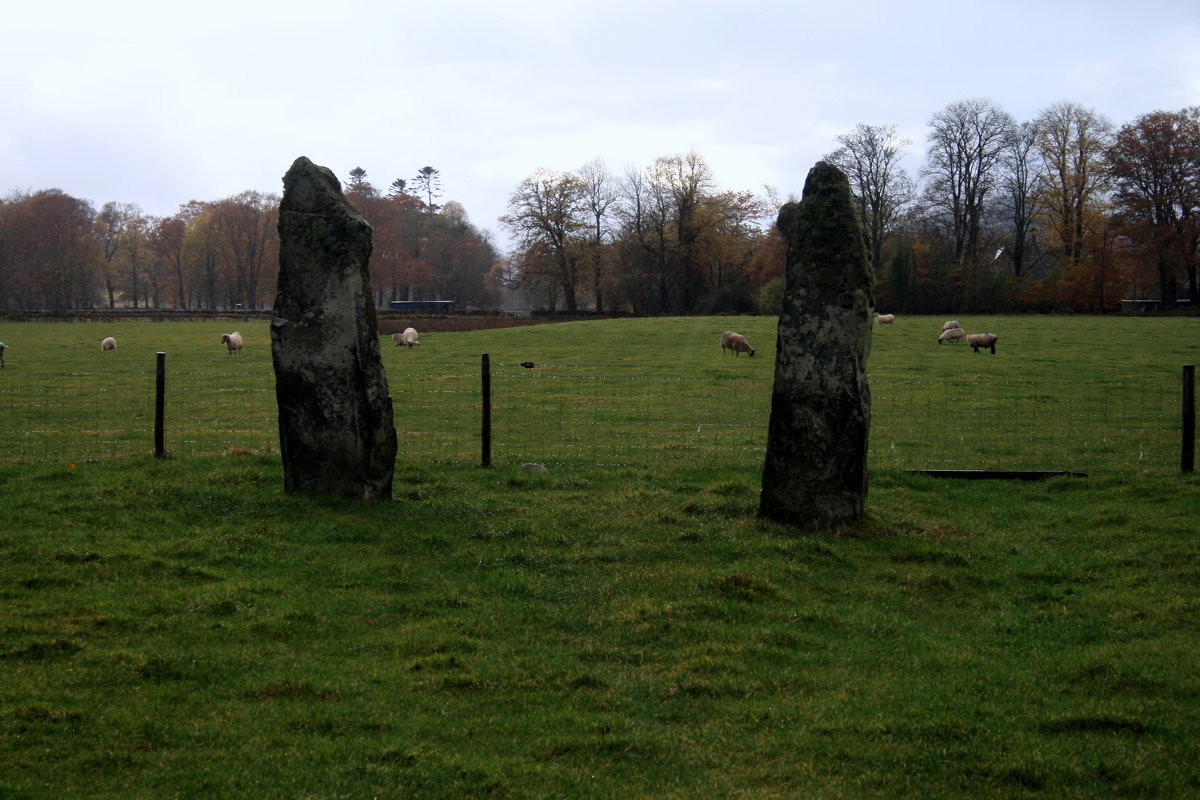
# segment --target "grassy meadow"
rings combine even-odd
[[[419,349],[394,348],[385,336],[383,354],[395,403],[402,461],[480,463],[480,355],[488,352],[492,368],[494,461],[570,466],[653,465],[663,461],[755,471],[761,464],[773,371],[774,319],[697,317],[558,323],[519,328],[448,333],[425,330]],[[873,397],[872,469],[1032,469],[1093,471],[1178,468],[1180,365],[1197,361],[1200,318],[1028,317],[962,319],[967,330],[999,333],[998,354],[973,354],[965,344],[935,344],[942,319],[904,316],[892,326],[877,326],[869,366]],[[139,455],[153,448],[155,352],[166,353],[166,449],[175,456],[278,452],[274,389],[267,321],[222,322],[10,323],[0,326],[0,336],[10,345],[0,393],[8,424],[0,429],[0,461],[77,461]],[[738,327],[758,350],[755,358],[723,355],[717,341],[725,327]],[[238,327],[247,339],[241,358],[227,358],[219,334]],[[119,350],[101,354],[98,340],[115,334]]]
[[[874,429],[868,518],[838,530],[804,531],[756,518],[761,435],[774,356],[773,320],[753,318],[595,321],[462,333],[422,333],[420,349],[383,348],[402,442],[391,503],[284,495],[275,434],[267,323],[236,323],[248,342],[242,359],[227,359],[218,340],[231,322],[1,324],[0,338],[12,347],[0,379],[0,497],[0,798],[750,798],[1191,798],[1200,792],[1193,755],[1199,734],[1200,479],[1177,472],[1177,455],[1089,460],[1054,435],[1064,416],[1093,417],[1115,393],[1142,435],[1178,436],[1165,393],[1177,403],[1180,364],[1196,362],[1198,318],[1009,317],[962,321],[1002,335],[996,356],[934,342],[942,320],[908,317],[876,330],[870,368],[882,431]],[[975,459],[1009,445],[1046,454],[1045,468],[1089,463],[1089,477],[1027,482],[955,481],[908,473],[887,454],[961,442]],[[485,351],[494,365],[496,468],[476,467],[478,363]],[[154,352],[168,352],[168,405],[168,458],[152,458],[152,438],[120,423],[152,418]],[[746,333],[759,355],[723,358],[716,339],[727,326]],[[1022,409],[1018,429],[999,425],[1009,408]],[[996,413],[988,395],[1022,401]],[[100,354],[99,338],[112,334],[120,349]],[[624,436],[613,453],[594,442]],[[1002,427],[974,441],[974,428]]]

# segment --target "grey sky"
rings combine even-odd
[[[799,195],[807,170],[857,124],[892,125],[913,141],[911,165],[920,166],[930,116],[954,101],[986,97],[1023,121],[1058,101],[1079,102],[1119,126],[1144,113],[1200,104],[1200,4],[1194,0],[990,2],[810,2],[629,0],[433,0],[429,2],[218,0],[193,5],[121,0],[103,3],[21,3],[7,12],[0,33],[0,193],[56,188],[94,202],[134,202],[151,214],[168,215],[189,200],[218,200],[249,189],[278,193],[287,167],[301,154],[333,169],[342,180],[357,165],[380,190],[428,164],[440,170],[445,200],[462,202],[473,222],[507,245],[496,221],[516,184],[540,167],[567,171],[601,158],[615,174],[695,147],[724,188]]]

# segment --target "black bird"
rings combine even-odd
[[[527,369],[531,369],[536,365],[530,361],[520,362],[521,366]]]

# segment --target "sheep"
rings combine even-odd
[[[873,315],[877,324],[892,324],[895,319],[895,314],[880,314],[876,311]]]
[[[418,340],[418,333],[413,327],[408,327],[401,333],[393,333],[393,344],[398,347],[404,345],[410,349],[421,344]]]
[[[942,327],[942,331],[945,331],[953,329],[960,329],[959,321],[955,320],[951,320],[944,323]]]
[[[990,349],[991,353],[995,355],[995,347],[998,336],[991,333],[978,333],[966,335],[966,341],[972,348],[974,353],[979,353],[981,348]]]
[[[225,345],[227,349],[227,356],[232,355],[239,355],[243,347],[243,339],[241,333],[235,332],[228,334],[222,334],[221,340]]]
[[[109,336],[103,339],[101,343],[101,347],[102,351],[109,351],[117,349],[117,342],[114,337]]]
[[[8,346],[1,342],[0,343],[0,369],[4,369],[4,354]]]
[[[747,353],[750,357],[754,357],[755,351],[743,335],[735,332],[728,331],[722,334],[722,347],[723,353],[728,349],[736,356],[740,353]]]
[[[965,330],[956,327],[946,329],[940,334],[937,341],[940,344],[945,341],[957,342],[967,336]]]

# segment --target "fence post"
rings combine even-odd
[[[1182,429],[1181,472],[1192,472],[1194,468],[1195,436],[1195,365],[1188,364],[1183,366],[1182,401]]]
[[[485,353],[482,356],[482,419],[481,428],[482,450],[482,468],[491,468],[491,388],[490,359],[489,354]]]
[[[155,420],[155,456],[161,458],[165,455],[164,440],[165,381],[165,360],[166,356],[164,352],[157,352],[156,381]]]

